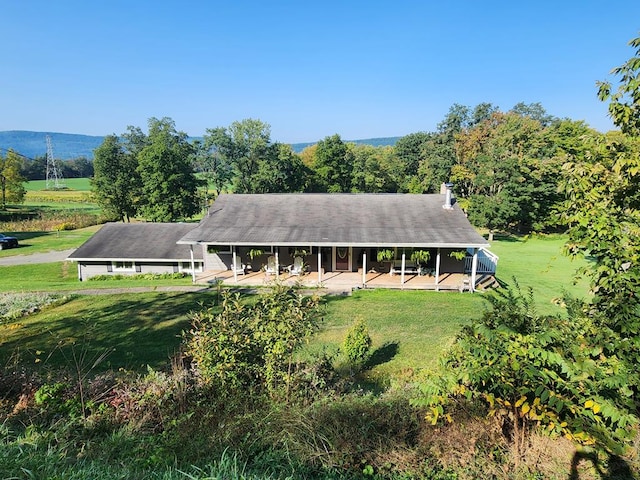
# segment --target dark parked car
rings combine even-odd
[[[11,248],[18,247],[18,240],[16,237],[6,236],[2,234],[0,234],[0,250]]]

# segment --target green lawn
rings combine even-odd
[[[302,356],[323,351],[337,352],[350,326],[359,318],[364,319],[370,329],[375,353],[371,366],[374,377],[408,379],[434,366],[440,353],[450,344],[462,325],[481,315],[486,305],[483,294],[423,291],[364,290],[355,292],[351,297],[327,297],[322,331]],[[3,324],[4,354],[18,346],[31,351],[53,351],[61,337],[79,337],[90,327],[95,333],[93,342],[103,349],[112,345],[126,345],[130,336],[132,345],[147,345],[143,348],[129,349],[126,354],[111,356],[113,366],[162,365],[178,344],[177,333],[186,326],[185,313],[197,307],[198,300],[211,298],[211,293],[171,293],[151,292],[142,294],[81,296],[66,304],[20,321],[20,329]],[[579,264],[573,263],[559,252],[566,237],[553,236],[524,239],[503,239],[493,242],[492,250],[499,255],[498,276],[503,283],[511,283],[514,275],[522,287],[533,286],[539,309],[542,313],[563,313],[552,301],[566,288],[576,295],[586,296],[586,283],[572,284],[573,273]],[[146,286],[189,285],[191,279],[171,280],[153,280],[131,279],[117,281],[77,282],[75,263],[60,263],[1,267],[0,292],[17,291],[59,291]],[[0,254],[27,253],[27,248],[42,249],[82,243],[82,238],[62,237],[75,232],[61,232],[61,237],[36,236],[28,240],[34,245]],[[86,230],[80,234],[89,236],[90,232]],[[11,340],[4,336],[11,332]]]
[[[501,238],[492,242],[490,250],[499,256],[497,275],[502,284],[512,285],[514,277],[522,289],[533,288],[535,298],[540,313],[552,314],[561,312],[553,303],[553,299],[562,297],[564,290],[577,298],[584,298],[588,296],[588,282],[584,280],[575,283],[574,279],[576,270],[587,263],[583,260],[572,260],[562,254],[562,248],[567,239],[565,235],[548,235],[550,236],[513,237]]]
[[[198,308],[200,302],[213,302],[213,294],[168,292],[160,293],[148,293],[84,296],[74,297],[65,304],[49,308],[38,314],[15,321],[0,323],[0,364],[7,365],[11,357],[16,358],[28,365],[38,363],[46,367],[75,367],[74,354],[79,358],[84,355],[81,363],[83,368],[89,368],[100,355],[107,354],[106,360],[96,367],[97,370],[120,369],[144,370],[147,365],[157,368],[165,367],[180,345],[180,333],[189,327],[188,313]]]
[[[77,265],[72,262],[57,262],[44,264],[29,264],[14,266],[0,266],[0,292],[44,291],[48,292],[105,289],[122,289],[140,287],[155,289],[164,286],[177,286],[192,285],[191,276],[175,279],[146,279],[142,277],[134,277],[123,279],[112,279],[101,281],[88,281],[80,282],[77,277]]]
[[[73,230],[54,232],[1,232],[7,235],[14,236],[19,239],[19,248],[0,251],[0,258],[15,255],[26,255],[45,252],[53,250],[64,250],[72,248],[76,248],[90,238],[100,227],[100,224],[86,228]]]
[[[68,178],[63,180],[63,183],[66,189],[72,190],[83,191],[87,191],[87,192],[91,190],[90,182],[90,178]],[[32,180],[24,184],[27,191],[40,191],[46,189],[46,180]]]
[[[335,352],[343,342],[349,329],[357,319],[363,319],[366,323],[373,341],[374,357],[370,363],[374,377],[407,379],[423,370],[435,367],[439,356],[450,345],[461,326],[481,316],[486,304],[483,295],[463,294],[455,292],[378,290],[355,291],[352,297],[331,297],[327,299],[326,314],[322,330],[317,339],[307,350],[317,353],[324,349],[328,352]]]

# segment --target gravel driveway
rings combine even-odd
[[[40,253],[36,253],[27,255],[16,255],[0,258],[0,266],[5,266],[27,264],[50,263],[64,261],[69,255],[75,251],[75,249],[68,249],[66,250],[52,251]]]

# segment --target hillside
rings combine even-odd
[[[82,157],[93,159],[93,151],[103,142],[104,136],[92,136],[76,134],[45,132],[21,131],[0,131],[0,154],[4,155],[9,148],[31,159],[40,156],[45,156],[47,151],[46,140],[48,134],[51,138],[54,156],[58,159],[67,160]],[[348,142],[378,146],[394,145],[400,137],[388,137],[357,140],[349,140]],[[293,150],[298,153],[315,142],[292,144]]]
[[[66,160],[80,157],[93,158],[93,150],[99,146],[102,142],[104,137],[62,133],[46,132],[20,131],[0,131],[0,153],[5,154],[7,150],[11,148],[15,151],[27,157],[32,158],[39,156],[46,156],[47,151],[46,138],[48,134],[51,138],[54,156],[58,159]]]

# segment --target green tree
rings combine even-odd
[[[404,182],[405,176],[405,169],[403,163],[394,152],[394,148],[389,146],[374,147],[369,145],[364,145],[348,144],[353,156],[352,187],[352,192],[379,193],[396,193],[399,189],[399,185]]]
[[[319,179],[323,189],[328,192],[334,193],[341,192],[351,192],[351,186],[353,167],[353,156],[350,150],[337,133],[335,135],[326,137],[322,140],[318,142],[315,152],[314,167],[315,172]]]
[[[601,99],[610,102],[609,109],[615,124],[621,128],[622,134],[611,133],[605,136],[590,139],[588,152],[582,157],[566,163],[563,169],[563,190],[567,198],[565,206],[565,218],[569,226],[569,240],[566,251],[571,255],[588,256],[591,260],[591,267],[584,272],[590,277],[592,285],[594,310],[600,312],[602,321],[624,337],[625,341],[620,346],[625,348],[630,361],[640,362],[640,246],[640,82],[640,37],[629,42],[636,50],[634,56],[622,66],[612,71],[621,78],[616,93],[612,92],[610,83],[601,83],[599,93]]]
[[[137,170],[141,179],[140,213],[149,220],[160,222],[168,222],[192,217],[202,208],[202,196],[198,194],[198,187],[203,184],[196,178],[192,162],[192,158],[195,153],[193,145],[189,143],[185,133],[176,131],[174,121],[166,117],[159,120],[153,117],[149,121],[148,143],[137,153],[138,165]]]
[[[610,82],[598,82],[599,90],[599,98],[603,101],[609,102],[609,113],[615,125],[621,129],[623,133],[635,136],[640,135],[640,37],[632,39],[628,44],[635,49],[634,55],[622,65],[613,69],[611,73],[619,78],[619,82],[615,92]]]
[[[91,180],[92,192],[98,203],[109,216],[114,216],[120,220],[128,220],[137,213],[137,202],[140,192],[140,179],[137,169],[137,160],[134,155],[126,153],[123,146],[116,135],[109,135],[104,138],[103,142],[94,152],[94,175]]]
[[[222,149],[215,144],[215,138],[216,134],[210,128],[203,137],[203,142],[197,145],[196,164],[197,171],[201,172],[208,185],[208,188],[212,188],[216,197],[230,186],[233,178],[233,169],[229,159]]]
[[[233,170],[233,188],[236,193],[257,193],[256,176],[260,168],[261,162],[265,160],[269,154],[270,140],[270,125],[259,120],[250,118],[234,122],[227,128],[219,127],[208,129],[205,138],[205,145],[207,149],[212,150],[217,154],[221,165],[223,164],[230,165]]]
[[[15,203],[23,203],[26,192],[24,185],[23,185],[26,180],[21,174],[22,160],[20,156],[10,148],[5,157],[0,154],[0,175],[1,207],[4,208],[8,202]]]
[[[580,302],[568,301],[568,317],[538,315],[535,309],[532,293],[523,296],[517,287],[489,294],[490,309],[485,312],[482,319],[464,328],[450,352],[444,357],[441,370],[423,386],[423,397],[415,402],[428,408],[428,418],[434,424],[442,419],[452,421],[451,400],[479,402],[485,406],[487,416],[496,418],[501,429],[516,448],[516,462],[527,448],[531,429],[539,428],[551,435],[562,435],[584,445],[593,445],[614,453],[622,454],[634,434],[637,420],[626,376],[634,374],[634,369],[621,362],[617,355],[602,348],[603,340],[612,338],[607,329],[603,330],[584,313]]]
[[[281,193],[300,192],[305,191],[309,183],[310,171],[303,163],[299,156],[293,151],[290,145],[278,143],[269,145],[265,158],[259,161],[257,171],[252,182],[255,193]]]

